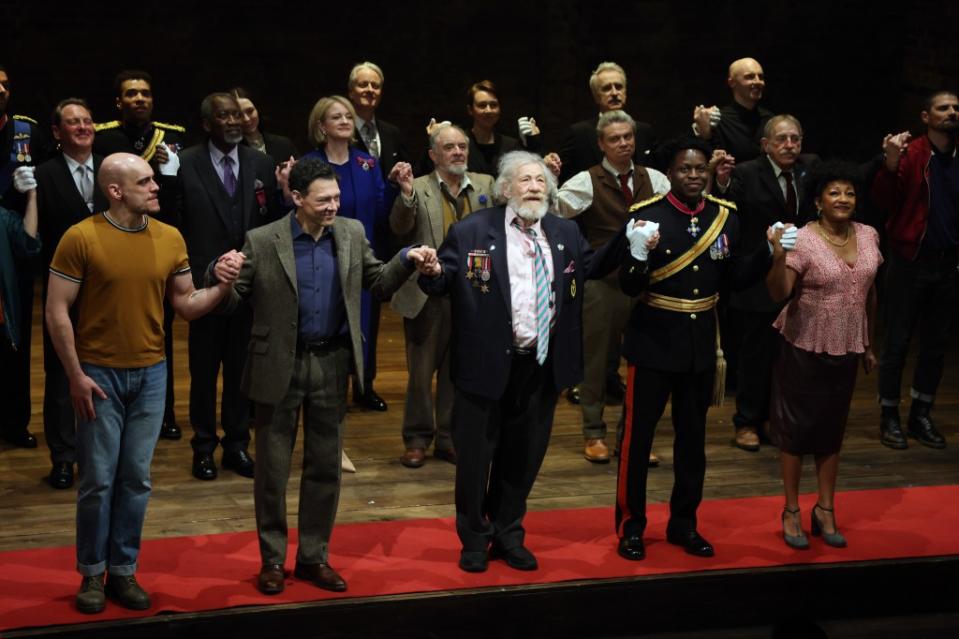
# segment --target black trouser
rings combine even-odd
[[[919,354],[912,385],[914,393],[932,401],[942,376],[949,329],[957,300],[957,257],[954,250],[947,254],[921,256],[914,261],[908,261],[891,251],[887,265],[883,298],[885,328],[886,332],[879,369],[879,395],[883,405],[897,405],[900,397],[902,373],[911,338],[918,328]]]
[[[672,419],[675,433],[674,444],[674,484],[670,502],[670,518],[667,530],[679,534],[696,529],[696,512],[701,501],[706,464],[705,447],[705,430],[706,416],[711,400],[715,367],[702,372],[668,372],[630,365],[627,383],[626,427],[619,460],[616,511],[616,528],[618,537],[642,535],[646,526],[646,493],[648,461],[656,426],[664,412],[667,401],[672,397]]]
[[[73,464],[76,460],[76,418],[70,393],[69,381],[59,357],[56,352],[44,321],[43,328],[43,355],[45,375],[43,409],[44,433],[52,464],[65,463]],[[76,326],[75,312],[71,310],[70,316]],[[43,291],[44,307],[46,302],[46,290]]]
[[[779,311],[767,312],[739,310],[729,306],[726,313],[730,324],[737,327],[738,349],[736,404],[736,411],[733,417],[733,424],[735,428],[750,426],[762,433],[761,426],[769,417],[769,409],[772,369],[776,354],[779,348],[779,332],[771,326]]]
[[[548,357],[543,367],[536,363],[534,354],[513,356],[509,378],[504,395],[498,399],[488,399],[456,388],[452,412],[452,436],[457,455],[455,490],[457,532],[465,551],[485,551],[491,542],[502,548],[513,548],[523,544],[525,533],[522,522],[526,512],[526,502],[548,447],[558,392],[553,382],[552,359]]]
[[[174,396],[174,385],[173,332],[172,327],[175,316],[175,312],[167,299],[164,299],[164,322],[165,342],[164,347],[167,366],[167,376],[164,421],[167,425],[175,423]]]
[[[250,309],[244,304],[232,316],[210,315],[190,322],[188,345],[191,380],[190,393],[190,419],[195,434],[190,443],[196,453],[212,453],[220,441],[216,434],[216,408],[217,380],[221,362],[223,366],[223,380],[220,417],[224,432],[222,443],[224,451],[233,452],[246,449],[249,442],[249,402],[240,390],[240,382],[250,336],[252,316]]]
[[[0,423],[0,431],[15,437],[27,430],[31,417],[30,376],[31,336],[33,314],[34,284],[34,262],[30,260],[16,260],[19,293],[18,342],[15,350],[7,343],[0,345]]]

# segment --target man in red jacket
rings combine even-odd
[[[902,429],[898,409],[902,373],[910,339],[916,331],[919,335],[919,354],[911,391],[912,402],[906,433],[928,447],[945,448],[946,442],[931,420],[930,411],[942,375],[948,332],[957,298],[957,272],[959,237],[959,161],[956,144],[959,133],[959,100],[955,92],[937,91],[926,100],[921,116],[927,133],[913,140],[908,132],[885,136],[884,143],[885,165],[876,176],[873,186],[873,196],[878,206],[885,211],[889,252],[884,295],[886,334],[879,370],[879,391],[882,414],[880,425],[881,443],[895,449],[906,449],[908,444]]]

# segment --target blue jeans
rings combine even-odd
[[[144,517],[151,490],[150,467],[164,412],[166,377],[166,361],[144,368],[109,368],[82,363],[83,370],[108,396],[104,401],[94,396],[95,419],[87,422],[78,417],[77,430],[78,491],[76,535],[77,569],[83,576],[100,575],[106,570],[115,575],[135,574]]]

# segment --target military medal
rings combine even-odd
[[[690,219],[690,224],[686,231],[695,239],[701,231],[701,228],[697,225],[698,221],[698,217],[694,216]]]
[[[573,278],[570,285],[570,292],[571,298],[575,298],[576,296],[577,289],[576,282],[575,278]]]
[[[486,283],[490,280],[491,268],[491,259],[489,253],[483,250],[477,250],[468,252],[467,263],[466,278],[471,281],[473,288],[479,288],[482,293],[489,293],[489,288]]]
[[[17,161],[21,163],[25,162],[26,158],[26,156],[22,153],[18,153],[16,157]]]

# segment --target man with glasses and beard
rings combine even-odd
[[[574,222],[546,213],[557,197],[554,178],[539,155],[516,150],[502,157],[494,193],[505,205],[478,211],[452,226],[438,252],[439,260],[429,277],[420,277],[420,286],[430,295],[450,294],[452,314],[452,378],[455,387],[452,414],[452,436],[458,456],[455,489],[457,531],[462,544],[459,567],[466,572],[485,572],[489,559],[503,558],[515,570],[534,570],[539,566],[535,557],[524,545],[526,501],[547,450],[555,406],[560,390],[578,382],[582,376],[582,294],[590,249]]]

